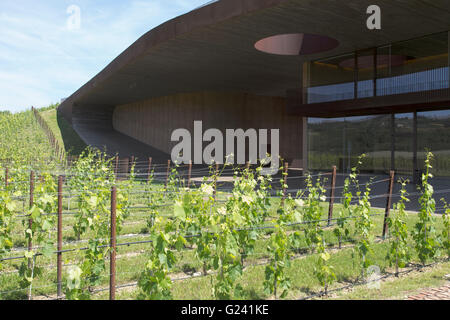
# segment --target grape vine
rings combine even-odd
[[[435,201],[433,197],[434,190],[429,181],[433,176],[430,171],[432,169],[431,162],[433,158],[433,154],[428,151],[425,163],[425,173],[423,173],[422,178],[421,190],[422,194],[419,200],[420,206],[421,206],[418,215],[418,220],[413,231],[413,238],[415,241],[415,245],[416,251],[422,264],[425,265],[428,260],[435,258],[438,253],[438,245],[436,235],[436,230],[434,225],[435,221],[434,215],[435,209]]]
[[[395,264],[395,274],[398,278],[399,272],[399,268],[404,268],[411,258],[408,242],[408,234],[406,222],[406,218],[405,203],[410,201],[407,197],[406,185],[409,181],[402,181],[401,183],[400,200],[395,206],[393,215],[388,219],[388,223],[391,237],[390,238],[390,247],[386,258],[387,258],[391,266]]]

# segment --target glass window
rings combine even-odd
[[[403,113],[393,115],[380,115],[326,119],[308,118],[308,151],[309,169],[313,171],[329,171],[333,165],[337,165],[340,173],[348,173],[356,163],[357,159],[364,152],[367,156],[361,169],[369,173],[388,173],[391,168],[401,175],[412,176],[414,162],[414,113]],[[418,169],[422,171],[427,150],[434,153],[433,172],[436,176],[446,177],[450,176],[450,110],[418,112],[417,117],[417,159]]]
[[[327,119],[308,118],[308,153],[309,169],[314,171],[329,170],[333,165],[337,165],[339,172],[350,172],[351,168],[356,165],[358,157],[363,154],[368,155],[361,170],[368,172],[386,172],[390,170],[391,166],[391,115],[377,115],[375,116],[367,116]]]
[[[308,166],[311,171],[329,171],[332,166],[339,164],[339,159],[343,159],[343,151],[345,147],[344,143],[345,139],[345,119],[343,118],[330,119],[312,118],[308,118],[308,128],[307,132],[308,138]]]
[[[441,111],[419,112],[418,115],[418,159],[419,169],[422,169],[427,149],[433,153],[435,157],[433,164],[433,173],[437,176],[450,176],[450,110]]]
[[[306,85],[308,98],[308,103],[314,103],[373,97],[374,95],[383,96],[449,88],[449,54],[448,31],[415,39],[400,42],[374,49],[361,50],[357,52],[315,61],[308,63],[308,69]]]
[[[374,70],[375,61],[374,60],[375,50],[373,49],[371,50],[359,51],[357,57],[358,64],[357,65],[358,76],[357,77],[358,81],[357,86],[357,98],[366,98],[374,96],[374,79],[375,75]]]
[[[378,57],[377,78],[377,95],[381,96],[383,95],[398,94],[441,89],[449,87],[448,56],[448,33],[445,32],[416,39],[396,43],[389,46],[378,48],[377,53]]]
[[[314,61],[309,64],[309,78],[307,88],[308,103],[313,103],[333,101],[352,99],[355,97],[354,89],[355,91],[354,79],[355,75],[354,68],[354,53],[336,57]]]
[[[393,167],[398,174],[408,175],[412,175],[413,171],[413,127],[414,113],[404,113],[395,115],[394,140],[395,145],[394,148],[394,162]]]

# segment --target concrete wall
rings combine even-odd
[[[217,128],[225,135],[225,129],[280,129],[280,154],[296,167],[302,167],[306,149],[305,140],[306,122],[304,118],[288,115],[286,111],[286,99],[281,97],[270,97],[236,93],[203,92],[199,93],[179,94],[130,104],[117,106],[113,114],[113,125],[114,129],[169,154],[176,142],[170,142],[172,133],[175,129],[182,128],[188,129],[193,136],[194,121],[199,120],[203,121],[203,132],[210,128]]]
[[[85,129],[106,130],[112,130],[112,118],[113,114],[114,106],[106,106],[96,105],[92,106],[88,105],[83,105],[79,106],[72,106],[72,126],[75,128],[73,129],[82,131]]]

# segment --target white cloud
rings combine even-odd
[[[99,72],[113,59],[146,32],[167,20],[200,6],[206,0],[130,0],[124,1],[98,0],[94,1],[86,0],[49,0],[45,1],[25,0],[1,0],[0,5],[0,109],[19,111],[34,106],[38,107],[45,106],[71,94]],[[70,31],[67,27],[67,9],[71,4],[81,8],[81,29]]]

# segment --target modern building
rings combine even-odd
[[[59,110],[88,144],[107,147],[109,152],[161,159],[167,158],[176,142],[171,142],[171,133],[178,128],[193,130],[194,120],[202,120],[204,128],[280,129],[280,153],[295,167],[327,171],[334,163],[342,171],[348,171],[359,154],[367,153],[366,171],[385,172],[393,168],[408,175],[418,171],[427,147],[436,154],[435,171],[440,176],[450,176],[450,32],[450,1],[441,0],[218,0],[169,21],[148,32],[121,54],[96,76],[62,103]],[[376,4],[381,10],[381,29],[369,30],[367,8]]]

